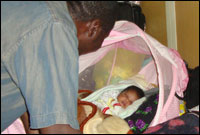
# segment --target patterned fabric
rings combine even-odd
[[[151,96],[138,108],[139,109],[130,116],[124,119],[128,122],[129,126],[133,132],[134,133],[142,133],[147,129],[154,117],[156,113],[158,102],[158,94],[156,94]]]
[[[190,113],[187,113],[183,115],[178,117],[165,122],[156,126],[148,128],[144,133],[147,134],[199,134],[199,117],[195,115]]]

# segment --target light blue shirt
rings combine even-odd
[[[70,124],[72,128],[79,129],[77,118],[77,106],[78,84],[78,40],[76,35],[77,33],[76,28],[68,11],[67,6],[65,1],[46,2],[38,1],[17,2],[17,1],[12,2],[9,1],[5,2],[1,2],[1,119],[1,131],[2,131],[23,114],[27,109],[30,114],[30,126],[32,129],[36,129],[50,126],[56,124]]]

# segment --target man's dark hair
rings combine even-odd
[[[74,19],[81,21],[88,21],[96,19],[98,19],[101,21],[102,27],[105,32],[108,32],[112,29],[117,18],[118,14],[117,9],[118,11],[118,5],[117,1],[67,1],[69,11],[73,18]]]
[[[128,91],[129,90],[136,91],[138,97],[140,98],[144,97],[144,93],[143,90],[137,87],[132,85],[133,86],[130,86],[123,90],[122,92]]]

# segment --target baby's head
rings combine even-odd
[[[121,106],[121,107],[125,109],[126,108],[130,105],[136,100],[141,98],[144,97],[144,93],[143,90],[135,86],[130,86],[128,87],[121,92],[118,96],[117,99]]]

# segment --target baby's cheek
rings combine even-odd
[[[117,99],[118,102],[120,103],[125,99],[121,96],[119,96]]]
[[[134,102],[131,101],[129,101],[129,105],[130,105]]]

